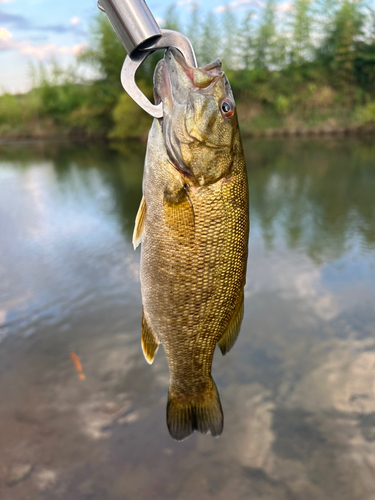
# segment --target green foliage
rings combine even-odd
[[[200,52],[200,62],[202,65],[206,65],[215,59],[218,55],[217,50],[220,40],[217,29],[217,20],[215,15],[211,13],[208,13],[202,28],[202,39],[204,40],[204,44],[202,44]]]
[[[113,111],[113,116],[114,126],[109,134],[109,138],[116,140],[124,140],[128,138],[144,138],[148,131],[151,125],[152,118],[143,111],[126,93],[122,93],[116,106]],[[150,99],[152,96],[152,91],[143,85],[139,86],[144,94]]]
[[[164,28],[167,29],[174,30],[180,32],[182,31],[177,10],[176,4],[172,4],[172,5],[168,7],[166,12],[165,19]]]
[[[221,32],[225,34],[225,44],[222,44],[224,50],[222,54],[220,54],[222,61],[224,70],[238,67],[238,50],[240,34],[239,32],[239,28],[236,17],[230,8],[228,7],[222,15],[222,27]]]
[[[370,102],[365,105],[366,106],[361,107],[357,110],[356,117],[357,121],[360,125],[365,124],[370,124],[368,123],[374,124],[375,122],[375,102]]]
[[[354,75],[354,68],[353,64],[355,56],[353,48],[355,40],[362,34],[363,22],[363,16],[359,9],[359,3],[352,2],[348,0],[344,0],[341,7],[338,11],[335,19],[333,32],[330,39],[333,50],[333,55],[332,68],[339,83],[346,82],[352,83]]]
[[[312,15],[311,14],[311,0],[295,0],[293,8],[291,27],[292,28],[293,40],[291,50],[291,61],[300,64],[309,58],[312,49],[311,34]]]
[[[121,90],[121,85],[119,76],[126,54],[125,50],[110,24],[106,16],[100,12],[95,18],[91,27],[91,36],[89,42],[89,48],[79,55],[79,61],[90,65],[97,69],[101,76],[101,78],[105,83],[107,98],[116,101]]]
[[[51,117],[55,123],[60,124],[69,123],[69,116],[74,110],[83,106],[87,100],[86,87],[80,84],[68,83],[60,85],[56,85],[45,83],[44,85],[38,88],[39,99],[40,103],[38,111],[41,117]]]
[[[375,92],[375,41],[372,41],[372,43],[366,43],[361,41],[356,44],[356,50],[353,62],[354,72],[356,82],[357,81],[361,88],[369,92]]]
[[[290,100],[286,97],[282,95],[278,95],[275,100],[275,105],[277,112],[283,115],[287,114],[289,110],[290,106]]]
[[[194,2],[189,23],[187,27],[186,34],[193,46],[196,54],[198,65],[201,65],[201,51],[202,43],[204,43],[202,39],[202,32],[201,13],[197,3]]]
[[[326,22],[325,29],[325,36],[323,42],[318,51],[318,60],[324,65],[331,70],[331,82],[338,88],[354,84],[355,78],[355,68],[354,63],[356,56],[355,45],[363,33],[364,17],[362,9],[363,5],[361,0],[355,1],[343,0],[339,3],[335,3],[331,3],[329,8],[330,16],[329,22]]]
[[[5,94],[0,97],[0,127],[5,127],[16,128],[22,123],[31,121],[36,117],[37,107],[36,96],[33,94],[34,99],[30,99],[23,95],[15,95]]]
[[[249,70],[252,66],[252,54],[254,50],[255,43],[254,26],[253,19],[254,13],[250,11],[245,14],[245,15],[239,29],[239,31],[241,34],[239,46],[240,50],[240,58],[241,56],[240,65],[246,69],[244,70]]]
[[[255,43],[255,54],[254,63],[257,68],[265,68],[275,63],[274,54],[276,30],[275,19],[275,0],[267,0],[265,6],[261,22],[258,28]]]

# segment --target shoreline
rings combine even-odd
[[[300,127],[290,128],[270,128],[260,131],[252,131],[250,130],[242,131],[242,135],[245,137],[261,138],[262,137],[298,137],[321,136],[326,136],[365,135],[371,135],[375,134],[375,124],[369,125],[337,127],[324,126],[305,128]]]
[[[375,124],[368,125],[339,127],[322,126],[306,128],[299,127],[291,128],[269,128],[262,130],[246,130],[246,126],[240,124],[241,136],[248,138],[267,138],[298,137],[303,138],[308,137],[331,136],[362,136],[375,135]],[[103,134],[86,134],[70,132],[66,134],[28,134],[10,134],[6,136],[0,136],[0,144],[38,142],[64,142],[71,141],[77,143],[86,143],[94,141],[113,142],[119,141],[111,141]],[[143,142],[142,137],[137,138],[129,138],[129,140]]]

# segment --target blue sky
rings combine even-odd
[[[14,92],[27,90],[31,85],[30,64],[40,61],[47,61],[53,58],[65,64],[72,60],[75,54],[79,52],[87,41],[89,23],[97,11],[96,0],[66,0],[62,1],[50,0],[0,0],[0,92],[8,91]]]
[[[87,45],[90,22],[98,12],[96,0],[0,0],[0,93],[9,92],[23,92],[29,89],[31,85],[31,65],[42,61],[46,63],[54,59],[64,66],[74,61],[76,55]],[[167,8],[173,2],[149,0],[148,4],[155,17],[160,23]],[[233,0],[229,3],[236,11],[261,5],[260,0]],[[203,10],[214,10],[218,13],[222,12],[225,8],[222,0],[206,0],[200,4]],[[178,0],[178,5],[181,13],[189,11],[194,0]],[[290,2],[283,2],[279,5],[289,6]]]

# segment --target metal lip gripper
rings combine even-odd
[[[158,118],[163,118],[163,107],[162,103],[155,105],[150,102],[137,86],[135,80],[136,72],[147,56],[156,50],[163,49],[173,46],[178,49],[191,66],[196,67],[197,63],[194,51],[190,41],[187,37],[176,31],[160,29],[156,21],[144,0],[98,0],[98,8],[105,12],[113,28],[123,45],[127,53],[121,72],[121,82],[125,90],[137,104],[153,117]]]

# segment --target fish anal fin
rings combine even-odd
[[[174,394],[173,389],[169,387],[167,410],[167,425],[170,433],[173,438],[179,441],[184,440],[196,430],[204,434],[210,432],[213,437],[217,437],[222,433],[223,425],[223,414],[219,395],[215,384],[212,378],[210,378],[209,387],[204,393],[190,398],[186,396],[181,398],[176,394]]]
[[[142,327],[141,340],[143,353],[146,360],[149,364],[153,363],[154,358],[159,346],[159,343],[147,322],[147,321],[145,316],[143,312],[142,319]]]
[[[146,205],[145,200],[143,195],[142,199],[137,213],[133,235],[132,242],[135,250],[141,241],[143,232],[145,219],[146,215]]]
[[[237,339],[240,330],[244,312],[244,292],[242,291],[236,307],[228,326],[225,332],[219,341],[218,344],[223,356],[230,351],[234,345]]]

